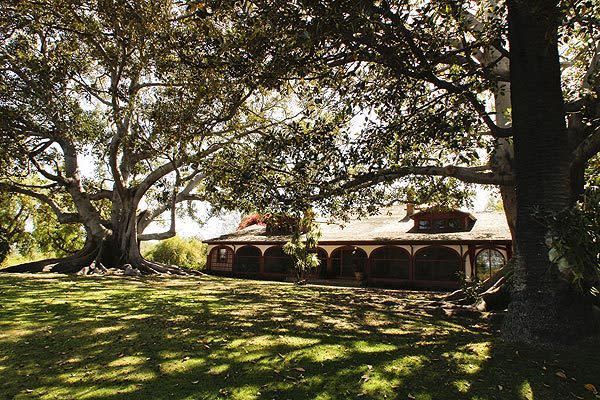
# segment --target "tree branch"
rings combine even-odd
[[[591,85],[591,80],[596,74],[600,68],[600,40],[597,40],[593,55],[588,68],[583,79],[582,85],[583,89],[593,89]]]
[[[415,175],[450,177],[469,183],[500,185],[514,185],[514,176],[512,175],[489,172],[484,172],[481,167],[434,166],[417,166],[407,167],[402,167],[390,168],[360,175],[341,185],[334,189],[332,194],[341,193],[348,190],[354,190],[372,186],[378,183],[391,182],[406,176]]]
[[[102,189],[94,193],[89,194],[88,196],[90,200],[112,199],[113,195],[113,191],[111,190]]]
[[[593,157],[600,152],[600,128],[597,128],[594,132],[584,139],[575,150],[573,153],[573,158],[572,165],[580,165],[584,164]]]
[[[5,192],[21,194],[30,197],[34,198],[50,207],[57,217],[58,221],[65,224],[76,223],[84,223],[78,213],[67,213],[63,212],[53,200],[47,195],[28,189],[14,185],[0,182],[0,190]]]
[[[170,227],[167,231],[159,233],[147,234],[138,234],[137,238],[140,241],[158,240],[162,240],[170,238],[176,236],[176,204],[177,196],[175,191],[174,191],[170,205],[171,217]]]
[[[196,174],[184,188],[181,192],[178,193],[175,199],[175,205],[184,201],[192,201],[201,200],[200,198],[191,194],[192,191],[203,181],[207,174]],[[149,224],[168,209],[168,205],[163,205],[155,209],[147,211],[142,219],[139,223],[138,231],[142,232],[146,229]]]

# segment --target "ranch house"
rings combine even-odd
[[[497,212],[472,213],[459,210],[440,212],[427,210],[414,213],[411,206],[399,206],[387,210],[378,215],[342,223],[328,222],[319,222],[322,233],[317,252],[320,262],[319,268],[306,276],[307,281],[315,283],[359,284],[385,287],[453,289],[459,286],[461,277],[485,279],[502,267],[511,256],[511,235],[503,213]],[[289,280],[293,275],[293,259],[284,252],[282,247],[290,238],[284,235],[268,235],[265,225],[255,224],[235,232],[205,241],[208,245],[207,268],[210,273],[232,276],[276,280]]]

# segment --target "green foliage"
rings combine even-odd
[[[501,196],[498,192],[494,191],[495,192],[491,193],[488,199],[485,207],[485,211],[498,212],[502,212],[504,211],[504,207]]]
[[[194,238],[183,238],[177,236],[163,241],[148,249],[144,256],[149,260],[165,264],[194,269],[203,269],[206,263],[207,245],[203,243],[198,239]]]
[[[598,154],[591,159],[586,167],[585,175],[586,179],[586,185],[590,187],[600,187],[600,154]]]
[[[25,229],[25,225],[33,210],[33,202],[21,199],[17,196],[7,193],[0,193],[0,264],[2,264],[11,251],[11,246],[17,243],[25,244],[25,241],[29,238]]]
[[[272,213],[264,215],[263,221],[266,225],[266,233],[275,235],[279,234],[290,234],[290,233],[302,231],[302,220],[292,215],[284,213]]]
[[[25,196],[6,193],[0,193],[0,265],[6,266],[18,263],[41,259],[45,257],[62,257],[73,253],[81,248],[84,242],[84,232],[79,224],[60,224],[55,215],[47,205],[38,203],[35,199]]]
[[[548,214],[536,213],[536,217],[548,228],[546,243],[549,249],[549,259],[558,266],[559,271],[569,278],[578,288],[587,290],[600,284],[600,187],[589,187],[583,201],[578,202],[575,206],[557,213]]]
[[[464,272],[460,272],[460,286],[465,295],[465,299],[467,300],[469,304],[473,304],[477,302],[481,297],[481,292],[483,281],[477,277],[473,277],[473,279],[466,279]]]
[[[299,0],[292,7],[284,0],[254,0],[254,6],[235,20],[239,35],[246,38],[247,51],[255,55],[270,54],[268,67],[278,89],[289,90],[284,82],[293,81],[294,102],[302,112],[285,126],[272,127],[253,142],[220,154],[216,164],[221,166],[208,180],[209,192],[221,197],[217,201],[231,208],[272,210],[283,213],[313,207],[336,214],[355,209],[370,214],[391,203],[409,201],[422,204],[452,203],[452,207],[468,205],[472,194],[472,183],[505,185],[512,172],[511,140],[494,140],[488,131],[505,126],[497,120],[510,120],[511,104],[491,107],[481,100],[506,94],[509,87],[495,73],[508,74],[508,47],[506,2],[433,2],[411,1],[365,2]],[[579,90],[594,53],[593,34],[598,28],[598,20],[589,7],[581,15],[583,1],[564,3],[564,19],[560,28],[563,57],[569,59],[564,68],[563,81],[567,100],[572,101],[594,96],[591,89],[583,97]],[[586,134],[593,130],[598,119],[591,105],[584,108]]]
[[[462,63],[441,66],[447,50],[465,38],[465,23],[460,16],[462,7],[468,8],[464,2],[457,2],[450,13],[441,3],[404,2],[378,3],[330,1],[322,2],[299,1],[292,9],[286,1],[259,1],[256,8],[241,16],[237,26],[253,45],[260,43],[260,47],[248,47],[249,52],[272,53],[271,74],[279,79],[279,89],[286,90],[285,82],[294,78],[294,102],[301,110],[299,116],[285,125],[274,127],[241,149],[221,153],[217,163],[222,166],[209,179],[209,192],[218,194],[228,206],[285,212],[313,207],[338,215],[352,210],[372,214],[389,203],[410,201],[414,203],[457,207],[468,205],[473,192],[470,184],[475,178],[459,180],[461,169],[443,167],[476,167],[483,172],[495,142],[487,135],[482,135],[486,128],[475,107],[463,94],[467,92],[484,97],[497,85],[489,83],[478,67]],[[487,31],[468,33],[477,37],[475,48],[491,46],[505,35],[505,11],[487,12],[477,12]],[[404,15],[411,15],[411,25],[404,25]]]
[[[0,266],[2,266],[8,255],[10,251],[10,246],[8,242],[3,238],[0,238]]]
[[[31,232],[32,239],[35,245],[40,252],[53,255],[57,257],[63,257],[74,253],[83,247],[85,240],[85,233],[80,224],[61,224],[48,206],[42,204],[36,210],[31,219],[33,224],[33,229]]]
[[[289,255],[294,259],[294,266],[297,278],[299,281],[305,273],[316,270],[320,262],[317,253],[317,247],[321,232],[318,226],[315,222],[315,213],[311,210],[307,210],[299,221],[292,233],[292,237],[283,247],[284,252]]]

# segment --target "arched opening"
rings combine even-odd
[[[211,270],[222,271],[231,271],[233,263],[233,251],[231,248],[224,246],[219,246],[212,249],[209,255],[210,262],[209,267]]]
[[[371,263],[370,276],[374,278],[409,279],[410,255],[405,249],[395,246],[386,246],[375,249],[370,255]]]
[[[285,274],[293,268],[294,264],[293,258],[284,252],[282,246],[275,246],[269,248],[265,251],[264,258],[264,269],[265,273]]]
[[[344,248],[339,248],[333,251],[332,256],[332,269],[330,277],[334,278],[337,277],[354,278],[356,272],[365,273],[367,261],[367,256],[364,250],[356,247],[342,247]]]
[[[440,281],[455,282],[459,280],[459,274],[462,270],[462,262],[461,258],[457,252],[451,249],[444,247],[427,247],[418,251],[415,256],[415,280],[430,281]]]
[[[327,253],[324,249],[320,248],[317,248],[317,256],[319,260],[319,264],[317,268],[316,275],[320,278],[326,278],[327,276],[327,263],[328,257]]]
[[[505,258],[502,253],[495,249],[488,248],[482,250],[478,252],[475,263],[476,267],[476,274],[477,278],[481,280],[485,280],[493,276],[497,272],[504,267],[505,263]]]
[[[237,250],[235,258],[235,262],[233,268],[234,272],[247,273],[258,273],[260,269],[260,263],[261,251],[256,247],[247,245]]]

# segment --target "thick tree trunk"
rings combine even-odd
[[[136,208],[131,201],[117,202],[112,212],[112,233],[101,237],[95,236],[88,228],[86,242],[83,249],[72,256],[58,259],[48,259],[14,266],[2,270],[2,272],[43,272],[75,273],[95,262],[98,265],[108,268],[125,269],[128,265],[144,274],[152,274],[161,273],[181,275],[198,274],[198,272],[185,269],[176,266],[164,265],[146,260],[141,255],[139,242],[137,238],[137,217]]]
[[[561,87],[557,40],[557,27],[559,19],[557,1],[527,0],[510,0],[509,5],[509,38],[511,50],[511,89],[516,176],[516,194],[518,207],[516,229],[516,257],[515,272],[511,282],[511,301],[503,328],[504,337],[513,341],[551,344],[571,341],[590,332],[592,326],[591,305],[562,278],[555,265],[549,262],[545,241],[546,229],[533,218],[532,214],[536,209],[546,212],[558,211],[571,205],[572,200],[569,164],[570,160]]]
[[[137,269],[144,274],[164,273],[180,275],[196,274],[195,271],[187,270],[176,266],[164,265],[146,260],[142,256],[140,250],[140,244],[138,240],[138,223],[137,204],[132,197],[130,198],[125,198],[124,201],[116,203],[120,205],[119,209],[113,209],[112,220],[114,225],[112,234],[106,237],[103,241],[96,260],[97,263],[101,263],[105,268],[124,268],[127,266]]]

